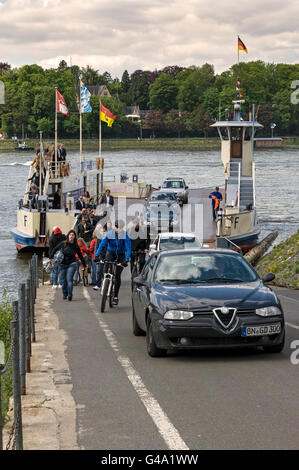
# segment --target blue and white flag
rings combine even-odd
[[[80,92],[81,100],[81,113],[85,113],[93,111],[90,103],[90,98],[91,94],[82,81],[81,84],[81,88]]]

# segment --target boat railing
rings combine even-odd
[[[256,206],[256,198],[255,181],[255,164],[256,163],[252,162],[252,168],[253,184],[253,208],[257,207]]]
[[[28,179],[27,180],[25,193],[24,200],[24,204],[28,204],[29,200],[30,189],[32,184],[32,179],[34,174],[36,170],[33,166],[30,166],[29,171]]]

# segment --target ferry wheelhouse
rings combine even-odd
[[[254,110],[252,114],[252,120],[245,121],[241,118],[240,107],[244,101],[234,101],[234,116],[233,120],[219,121],[210,126],[217,128],[221,141],[221,159],[224,166],[225,176],[225,197],[223,207],[218,211],[217,230],[217,246],[228,246],[234,244],[241,248],[243,252],[252,248],[257,242],[260,231],[258,227],[256,211],[255,174],[254,151],[254,138],[256,130],[263,127],[254,118]]]

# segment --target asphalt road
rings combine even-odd
[[[299,423],[298,391],[299,387],[299,291],[276,289],[282,301],[286,318],[286,346],[281,354],[266,354],[260,351],[226,350],[171,354],[164,358],[150,358],[146,351],[145,337],[134,337],[131,331],[131,310],[130,287],[127,281],[122,283],[119,306],[102,314],[99,307],[100,295],[91,288],[75,287],[73,302],[61,300],[61,292],[57,292],[53,307],[58,314],[60,326],[67,334],[66,353],[72,376],[73,394],[77,407],[77,428],[79,445],[83,449],[108,450],[227,449],[299,449],[298,427]]]

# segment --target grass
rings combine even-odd
[[[0,341],[2,341],[4,345],[5,355],[5,361],[7,361],[9,355],[11,342],[10,329],[10,324],[12,317],[12,312],[11,301],[8,296],[5,289],[0,300]],[[2,415],[2,423],[5,423],[5,418],[7,414],[9,403],[9,399],[12,394],[12,370],[11,365],[8,370],[5,374],[1,376],[1,399],[2,407],[1,411]]]
[[[161,150],[195,150],[216,149],[220,149],[220,141],[218,137],[213,137],[211,138],[145,138],[139,141],[137,138],[119,139],[102,139],[102,150],[119,150],[138,149]],[[63,143],[66,149],[79,150],[79,139],[63,139],[59,138],[59,143]],[[99,143],[98,139],[83,139],[83,150],[99,150]],[[16,146],[16,142],[8,139],[2,139],[0,142],[0,149],[13,151]],[[37,148],[39,147],[39,139],[26,139],[27,146]],[[53,139],[44,139],[44,145],[47,143],[53,144]]]
[[[299,229],[295,234],[275,247],[258,262],[255,268],[261,276],[265,275],[268,272],[273,272],[276,277],[273,283],[278,286],[299,289]]]

